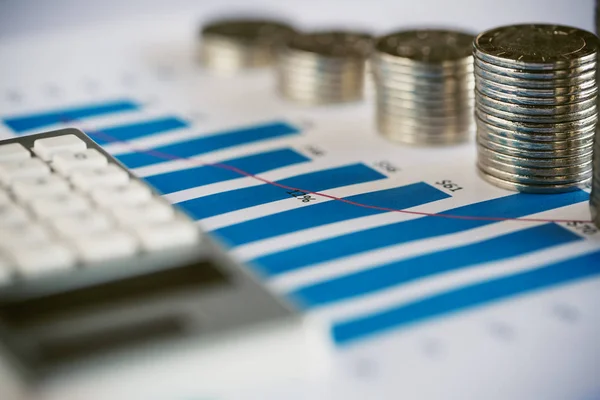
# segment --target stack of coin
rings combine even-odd
[[[476,111],[478,154],[478,168],[483,178],[497,186],[511,190],[533,193],[550,193],[574,190],[590,181],[592,174],[592,148],[597,119],[596,101],[598,89],[596,83],[596,59],[598,48],[598,39],[594,34],[572,27],[530,24],[501,27],[480,34],[474,42],[476,93]]]
[[[392,140],[405,143],[428,144],[449,144],[465,141],[474,133],[473,105],[474,89],[472,46],[474,36],[464,32],[444,30],[408,30],[398,32],[379,38],[375,44],[372,65],[375,80],[376,100],[376,121],[378,130],[385,136]]]
[[[594,154],[594,158],[593,162],[594,166],[594,171],[592,183],[592,189],[590,197],[590,204],[592,219],[600,229],[600,134],[597,134],[595,142]]]
[[[273,64],[280,46],[293,34],[293,28],[279,21],[243,19],[216,20],[201,28],[200,55],[203,65],[209,69],[221,73],[231,73],[244,69],[265,67]]]
[[[296,102],[311,105],[353,102],[363,99],[365,80],[365,66],[372,47],[372,36],[363,33],[340,31],[320,31],[322,32],[305,33],[293,35],[281,51],[277,66],[277,85],[279,93],[286,99]]]

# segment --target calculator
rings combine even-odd
[[[136,177],[80,130],[64,129],[0,141],[0,343],[3,349],[1,357],[8,359],[29,381],[83,370],[91,364],[95,372],[116,370],[115,364],[139,368],[148,354],[167,354],[170,361],[155,361],[155,365],[167,367],[177,359],[174,354],[199,356],[192,363],[197,373],[206,377],[225,372],[230,383],[243,355],[245,363],[253,358],[262,366],[271,362],[275,371],[304,363],[313,346],[323,348],[328,341],[293,307],[269,293],[244,267],[229,257],[219,243],[203,232],[189,216],[163,198],[145,182]],[[269,344],[287,343],[276,355],[269,351]],[[260,344],[243,344],[246,339]],[[241,375],[253,375],[247,368]]]

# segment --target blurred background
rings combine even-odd
[[[158,24],[168,21],[173,14],[184,14],[191,19],[200,21],[215,15],[237,12],[256,14],[273,14],[290,18],[302,27],[316,27],[328,24],[346,25],[381,32],[398,27],[423,24],[462,27],[478,31],[497,25],[521,22],[553,22],[571,25],[593,31],[594,0],[388,0],[83,0],[0,0],[0,37],[75,28],[115,20],[152,19]]]

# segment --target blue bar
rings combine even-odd
[[[215,230],[213,233],[221,238],[231,247],[284,234],[337,222],[385,212],[381,210],[360,207],[350,204],[334,200],[304,208],[299,208],[279,213]],[[425,183],[421,182],[396,188],[383,190],[347,197],[346,200],[378,207],[397,209],[404,209],[450,197],[449,195]]]
[[[405,326],[435,317],[484,305],[488,303],[564,284],[594,276],[600,274],[600,251],[589,254],[529,271],[468,286],[436,295],[375,314],[360,318],[339,323],[333,327],[333,336],[338,343],[344,344],[369,335]]]
[[[117,156],[118,159],[129,168],[137,168],[155,164],[180,158],[187,158],[204,154],[209,152],[251,143],[259,141],[292,135],[300,133],[298,129],[286,123],[280,122],[276,122],[267,124],[218,133],[160,147],[153,149],[153,153],[136,152]]]
[[[341,277],[296,290],[290,295],[294,300],[308,308],[321,306],[353,297],[364,295],[395,286],[403,285],[415,280],[484,263],[502,260],[576,241],[583,238],[555,224],[550,223],[507,234],[494,238],[463,246],[407,259]]]
[[[225,181],[242,177],[239,173],[229,169],[220,168],[217,166],[208,165],[146,177],[145,180],[160,192],[166,194],[204,185]],[[310,159],[299,153],[291,149],[280,149],[234,159],[226,160],[218,163],[242,170],[252,174],[256,174],[275,169],[310,161]]]
[[[182,207],[196,219],[206,218],[238,210],[292,197],[288,189],[269,184],[233,190],[190,200],[179,203]],[[281,180],[278,184],[288,187],[302,189],[314,192],[339,187],[373,181],[386,178],[385,176],[363,164],[359,163],[305,174]],[[298,200],[300,206],[300,199]]]
[[[274,275],[301,268],[305,266],[365,252],[393,245],[460,232],[484,226],[497,222],[493,220],[455,219],[430,216],[368,229],[297,247],[261,257],[252,261],[256,269],[267,276]],[[590,198],[586,192],[579,190],[573,192],[540,196],[533,194],[515,194],[449,210],[440,214],[456,215],[460,216],[517,218],[586,201]]]
[[[89,105],[36,114],[7,118],[3,120],[5,124],[14,131],[18,133],[33,129],[60,123],[67,123],[75,120],[114,113],[138,110],[139,106],[134,102],[126,100],[121,100],[112,102],[94,105]]]
[[[115,142],[132,140],[142,137],[177,129],[183,128],[188,126],[187,122],[174,117],[166,117],[162,118],[113,127],[99,129],[95,132],[93,131],[86,132],[100,145],[105,145]]]

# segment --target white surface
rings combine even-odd
[[[453,179],[466,188],[453,197],[412,209],[433,213],[507,194],[480,181],[474,170],[474,145],[429,149],[394,147],[374,133],[371,107],[367,104],[315,109],[297,107],[283,102],[275,95],[270,74],[249,74],[230,79],[214,78],[199,70],[193,61],[193,41],[199,19],[241,7],[245,10],[266,11],[290,17],[304,27],[348,25],[382,32],[408,25],[457,25],[477,31],[501,24],[531,21],[559,22],[592,30],[593,1],[545,1],[541,0],[378,2],[351,1],[221,2],[174,1],[168,2],[41,2],[6,0],[0,4],[0,31],[7,34],[0,42],[0,107],[7,116],[128,96],[144,103],[144,111],[86,119],[82,127],[100,128],[160,115],[175,115],[190,121],[193,127],[135,141],[133,148],[169,143],[191,136],[273,120],[286,120],[304,127],[303,135],[217,151],[198,158],[208,163],[288,145],[303,153],[308,146],[318,146],[326,154],[314,161],[261,174],[266,179],[280,179],[318,169],[360,161],[373,167],[386,160],[398,168],[383,182],[373,182],[325,191],[330,195],[345,196],[421,181],[433,184],[440,179]],[[338,350],[334,372],[326,379],[268,379],[243,392],[234,389],[221,399],[323,399],[342,400],[365,399],[592,399],[600,394],[598,374],[600,319],[597,309],[600,299],[600,279],[594,278],[439,318],[404,329],[391,331]],[[580,242],[489,265],[434,277],[407,288],[394,288],[321,309],[316,313],[330,321],[351,318],[473,282],[533,269],[554,261],[599,248],[600,240],[597,234]],[[303,283],[316,282],[388,261],[431,252],[522,229],[522,223],[508,221],[470,231],[387,248],[319,265],[266,282],[276,291],[285,293]],[[244,259],[354,231],[417,217],[393,213],[376,215],[305,230],[236,248],[234,254]],[[156,399],[210,398],[211,393],[189,384],[176,385],[181,374],[191,374],[186,364],[176,364],[168,373],[147,375],[148,389]],[[298,207],[298,199],[288,199],[214,217],[200,222],[205,228],[212,229]],[[181,200],[260,184],[250,178],[240,178],[169,195],[169,200]],[[536,215],[540,217],[587,219],[590,213],[584,203]],[[171,161],[135,171],[145,176],[191,166],[187,161]],[[131,145],[116,144],[109,146],[115,153],[131,151]],[[118,21],[105,26],[95,24],[113,18]],[[67,391],[64,381],[54,385]],[[8,137],[12,134],[8,128],[0,127]],[[115,386],[115,399],[123,388]],[[319,198],[316,204],[331,200]]]

